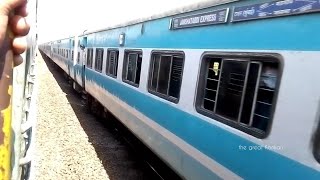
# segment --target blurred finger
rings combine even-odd
[[[14,9],[27,3],[27,0],[1,0],[0,3],[0,15],[9,15],[10,12],[14,10]]]
[[[23,60],[23,57],[20,55],[15,55],[13,60],[14,66],[15,67],[21,64],[22,64]]]
[[[28,14],[27,8],[27,4],[24,4],[20,6],[15,9],[15,14],[18,15],[23,16],[21,17],[26,17]]]
[[[13,39],[13,44],[12,42],[13,50],[14,54],[18,55],[23,53],[26,50],[27,46],[26,38],[24,37],[17,37]]]
[[[21,16],[16,15],[14,16],[10,19],[10,25],[12,32],[18,36],[23,36],[27,35],[30,29],[30,27],[28,23],[27,23],[25,18]]]

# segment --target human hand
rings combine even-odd
[[[19,55],[21,54],[25,51],[27,47],[26,38],[25,36],[27,35],[30,29],[30,27],[26,21],[25,17],[27,16],[27,12],[26,8],[27,0],[0,0],[0,49],[3,47],[7,33],[7,30],[10,29],[12,33],[13,37],[11,46],[14,54],[14,65],[19,65],[22,61],[22,57]]]

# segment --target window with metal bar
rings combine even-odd
[[[271,124],[273,111],[275,107],[275,99],[279,77],[279,63],[278,59],[272,56],[268,57],[264,56],[233,56],[232,54],[229,56],[223,56],[205,55],[202,61],[201,71],[200,75],[197,99],[197,111],[203,114],[237,128],[243,131],[261,138],[265,136],[267,131]]]
[[[119,51],[116,49],[108,49],[107,52],[106,70],[106,74],[112,76],[112,77],[116,77],[117,75],[118,61]]]
[[[95,62],[95,70],[100,71],[98,72],[102,72],[102,68],[103,60],[104,49],[102,48],[98,48],[96,49]]]
[[[124,82],[125,82],[132,85],[137,87],[139,86],[141,70],[142,58],[142,52],[140,51],[125,51],[124,61],[122,78]]]
[[[153,52],[151,58],[148,87],[148,91],[158,96],[173,102],[176,103],[178,102],[180,95],[180,91],[182,79],[184,61],[184,57],[183,53],[169,52]]]
[[[87,63],[86,64],[88,68],[92,68],[93,58],[93,48],[88,48],[87,51]]]

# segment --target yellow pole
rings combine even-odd
[[[13,54],[11,46],[12,46],[12,38],[13,37],[9,36],[10,30],[6,30],[8,31],[3,44],[0,44],[0,180],[6,180],[10,179],[11,175],[11,151],[12,147],[11,126],[11,103],[12,87],[13,65]]]

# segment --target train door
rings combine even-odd
[[[87,45],[87,37],[83,37],[82,40],[80,47],[81,51],[81,62],[80,60],[82,67],[82,78],[81,76],[82,82],[82,86],[84,90],[85,88],[85,71],[86,67],[85,69],[86,64],[87,48],[86,49]]]
[[[53,43],[50,43],[50,57],[52,60],[53,56]]]
[[[83,87],[82,80],[83,69],[82,68],[82,51],[80,47],[80,39],[76,39],[76,44],[77,42],[75,50],[77,51],[74,52],[75,60],[75,78],[77,83],[82,87]]]
[[[73,68],[73,62],[71,56],[72,43],[72,39],[70,39],[69,42],[69,46],[67,50],[67,60],[68,70],[68,74],[72,79],[71,68]]]

